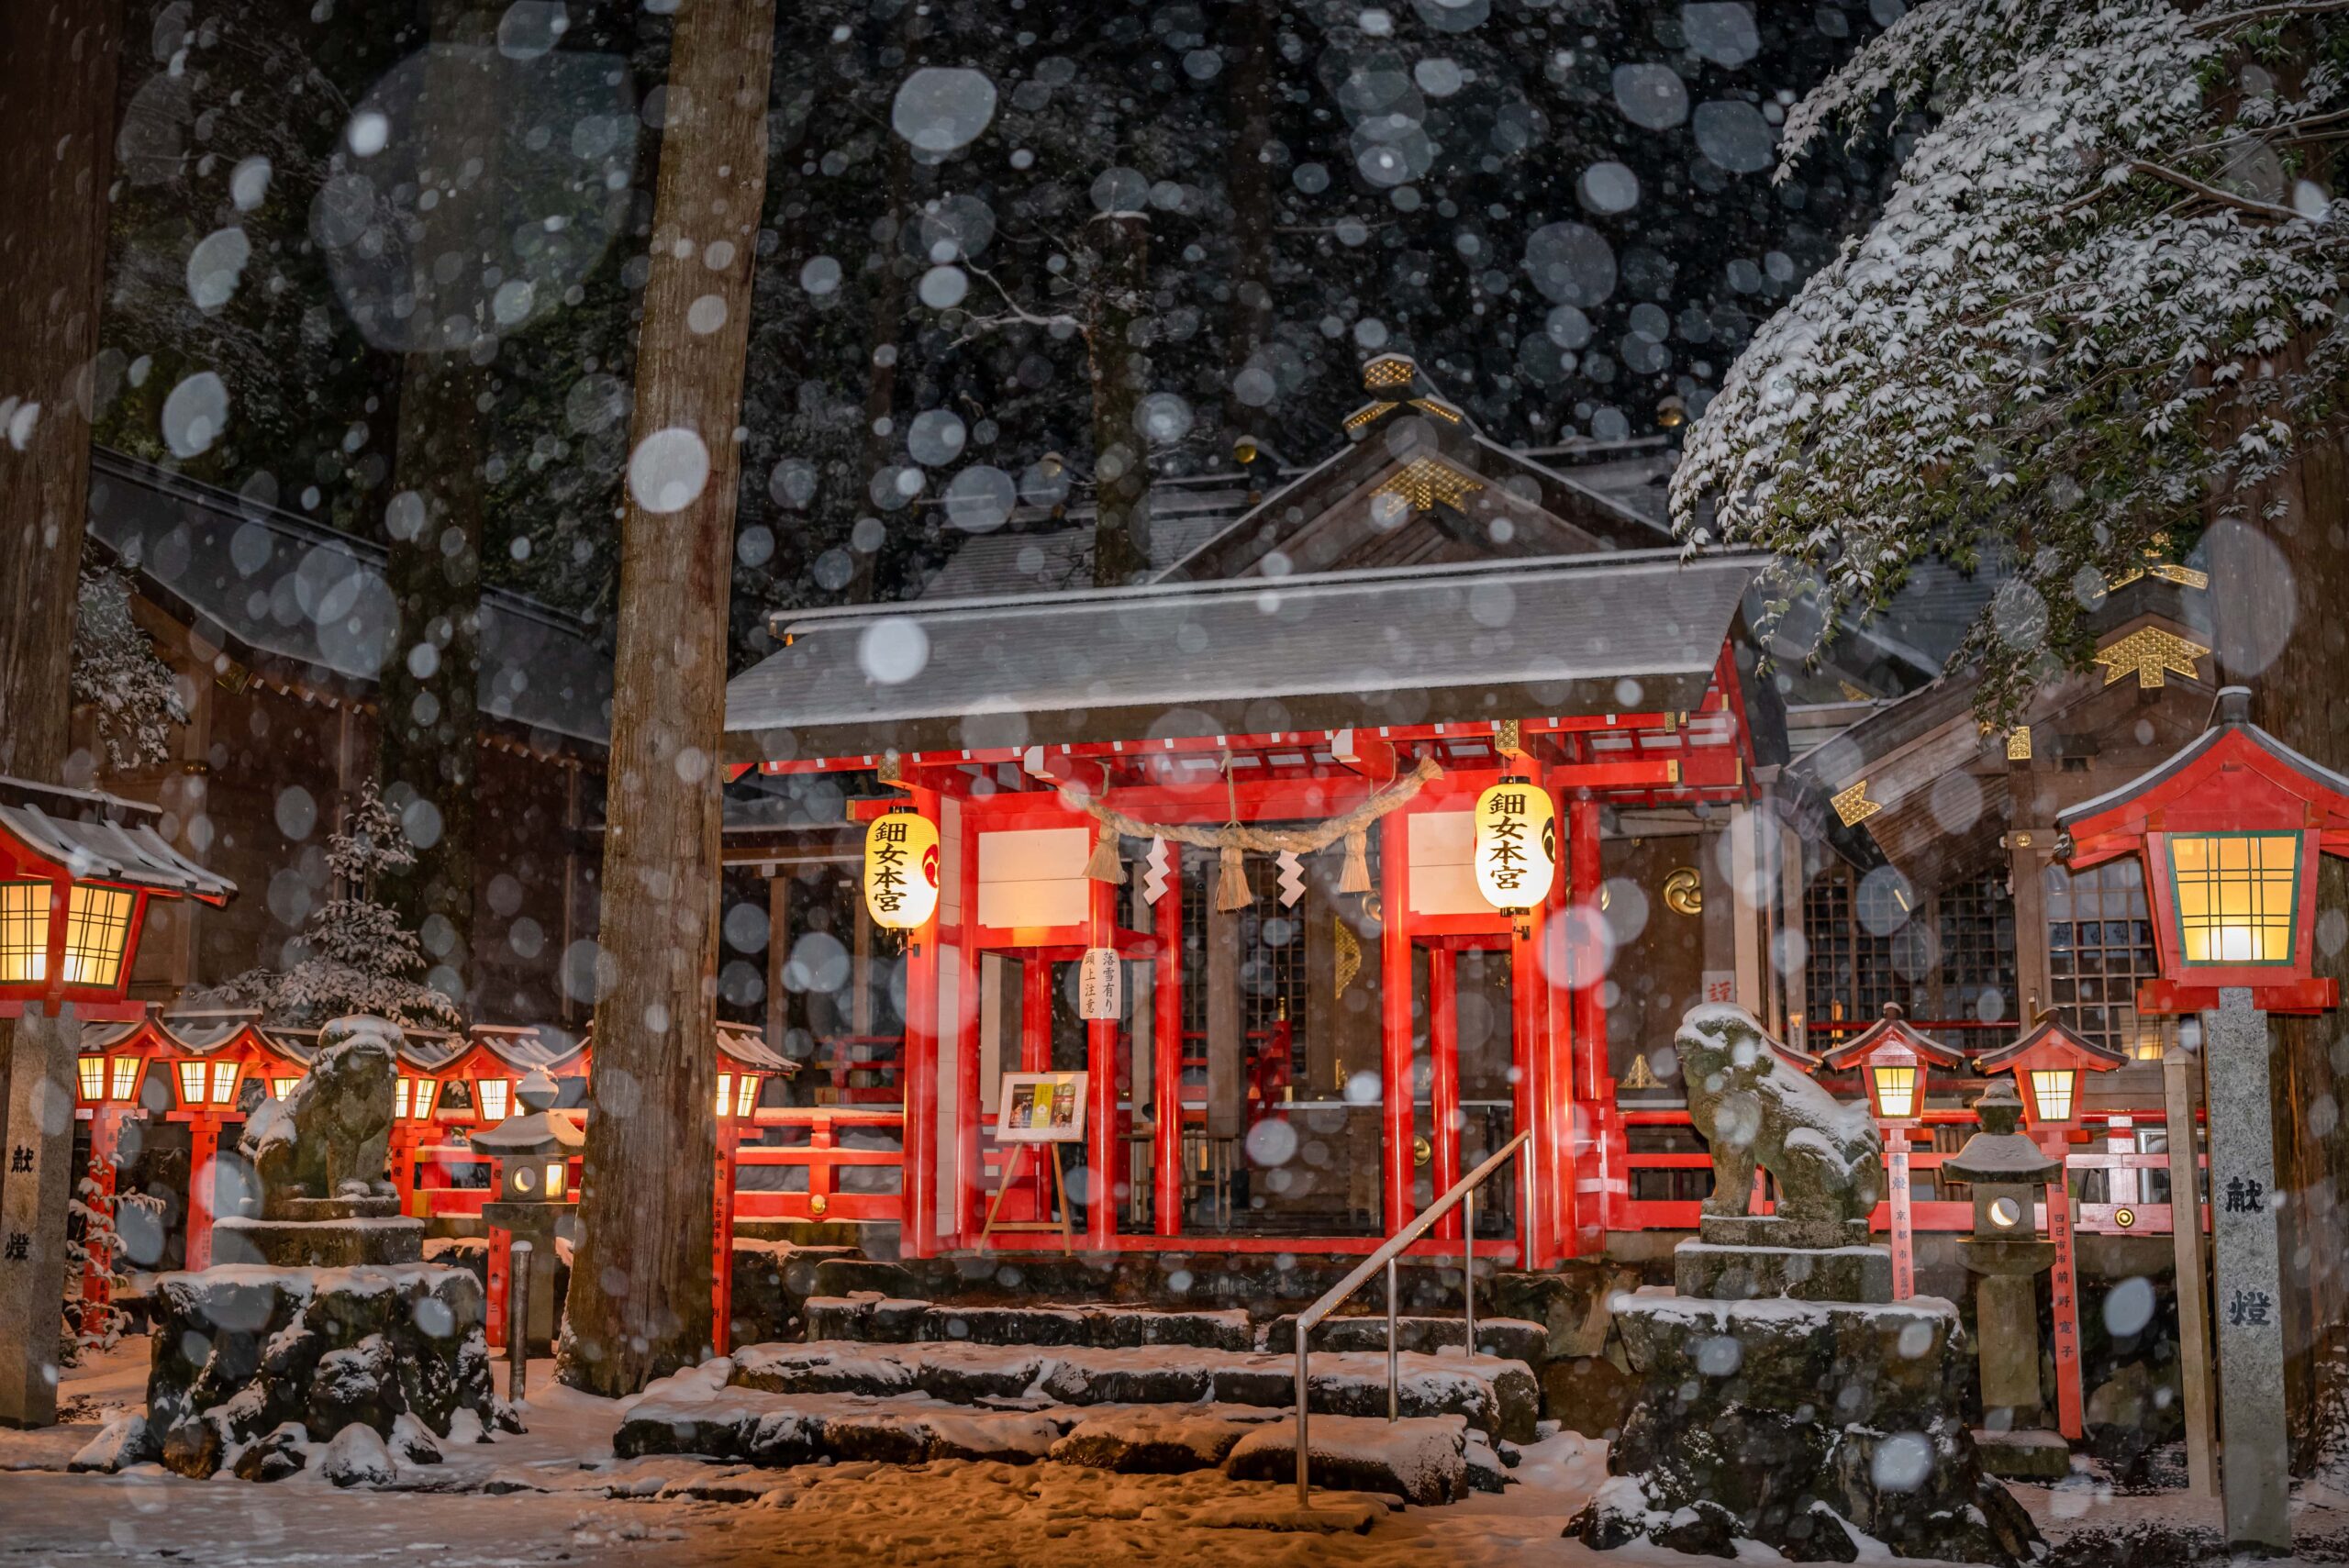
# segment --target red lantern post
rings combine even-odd
[[[1830,1071],[1859,1070],[1874,1114],[1884,1132],[1894,1300],[1906,1300],[1914,1296],[1915,1252],[1909,1132],[1922,1126],[1928,1078],[1932,1067],[1963,1067],[1964,1056],[1909,1025],[1898,1004],[1887,1003],[1880,1021],[1826,1053],[1821,1063]]]

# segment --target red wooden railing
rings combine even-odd
[[[761,1107],[753,1118],[756,1128],[806,1128],[805,1144],[743,1144],[736,1151],[735,1219],[899,1221],[904,1214],[903,1192],[857,1193],[841,1191],[840,1173],[852,1168],[902,1170],[903,1111],[846,1106],[805,1107]],[[738,1173],[748,1168],[801,1168],[807,1172],[807,1190],[796,1192],[743,1190]],[[898,1148],[848,1148],[841,1146],[840,1134],[847,1129],[894,1132]]]

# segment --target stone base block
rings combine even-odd
[[[420,1262],[424,1228],[422,1220],[396,1218],[369,1218],[312,1222],[231,1218],[215,1222],[212,1256],[216,1264],[263,1264],[286,1268],[406,1264]]]
[[[1730,1216],[1699,1214],[1699,1240],[1715,1245],[1787,1249],[1830,1249],[1867,1245],[1869,1229],[1865,1219],[1805,1218],[1775,1215]]]
[[[1760,1541],[1798,1561],[1853,1561],[1862,1549],[1854,1529],[1903,1555],[2014,1566],[2033,1561],[2038,1534],[2027,1512],[1980,1464],[1973,1437],[1958,1416],[1963,1356],[1955,1306],[1930,1296],[1886,1305],[1777,1299],[1730,1301],[1648,1296],[1618,1297],[1615,1319],[1642,1390],[1608,1458],[1610,1477],[1567,1530],[1600,1551],[1636,1542],[1723,1557],[1738,1554],[1738,1541]]]
[[[390,1195],[349,1195],[324,1197],[273,1195],[264,1201],[263,1216],[265,1219],[313,1223],[324,1221],[397,1218],[401,1212],[397,1197]]]
[[[447,1439],[464,1411],[476,1433],[496,1424],[518,1430],[512,1410],[495,1396],[483,1328],[484,1293],[471,1275],[460,1270],[411,1264],[391,1268],[294,1269],[228,1267],[158,1276],[147,1418],[166,1467],[196,1479],[236,1465],[247,1451],[289,1422],[310,1441],[325,1443],[356,1423],[387,1438],[404,1416]]]
[[[2057,1433],[2041,1430],[1994,1432],[1977,1430],[1973,1434],[1983,1472],[2006,1479],[2052,1483],[2064,1480],[2071,1472],[2071,1446]]]
[[[1854,1246],[1825,1249],[1795,1249],[1720,1245],[1697,1240],[1680,1243],[1675,1250],[1675,1286],[1681,1296],[1729,1301],[1777,1297],[1816,1302],[1888,1303],[1892,1298],[1890,1253],[1882,1247]]]

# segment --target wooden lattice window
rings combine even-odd
[[[1838,865],[1828,868],[1810,884],[1805,894],[1803,914],[1806,942],[1806,998],[1809,1018],[1815,1023],[1877,1018],[1887,1001],[1909,1002],[1909,987],[1895,969],[1895,946],[1900,933],[1877,934],[1886,922],[1862,919],[1860,881],[1849,867]]]
[[[2158,1060],[2162,1048],[2157,1027],[2138,1016],[2135,1004],[2138,984],[2159,974],[2142,865],[2136,857],[2128,855],[2077,873],[2050,865],[2045,875],[2051,1004],[2067,1026],[2088,1040],[2140,1059]]]
[[[1939,930],[1941,994],[1935,1011],[1940,1018],[1995,1020],[2018,1016],[2015,915],[2003,870],[1994,868],[1942,890],[1935,904]]]

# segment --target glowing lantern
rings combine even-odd
[[[512,1085],[510,1081],[503,1078],[486,1078],[477,1082],[479,1113],[481,1120],[493,1123],[506,1120]]]
[[[2248,987],[2260,1008],[2289,1012],[2321,1011],[2337,1003],[2337,984],[2312,975],[2317,857],[2321,853],[2349,855],[2349,779],[2289,749],[2248,720],[2248,689],[2230,686],[2219,694],[2219,722],[2150,772],[2114,791],[2058,814],[2071,867],[2080,869],[2132,853],[2143,855],[2163,978],[2141,988],[2140,1011],[2179,1014],[2215,1007],[2220,988]]]
[[[271,1076],[269,1081],[272,1098],[282,1101],[288,1096],[300,1081],[298,1076]]]
[[[1830,1072],[1859,1069],[1876,1120],[1892,1125],[1915,1125],[1922,1120],[1931,1068],[1961,1068],[1965,1060],[1958,1052],[1909,1026],[1898,1004],[1887,1004],[1883,1018],[1866,1030],[1826,1053],[1821,1062]]]
[[[77,1059],[77,1069],[81,1098],[89,1101],[96,1101],[104,1098],[106,1060],[101,1056],[83,1056]]]
[[[140,1059],[133,1056],[117,1056],[112,1061],[112,1084],[109,1096],[115,1100],[127,1101],[135,1099],[140,1071]]]
[[[891,929],[912,930],[926,925],[935,911],[940,889],[940,838],[936,825],[917,812],[900,807],[876,817],[867,830],[864,853],[863,891],[868,910],[876,925]]]
[[[235,892],[234,884],[198,867],[169,847],[150,824],[158,810],[109,796],[0,778],[0,1012],[14,1014],[31,1003],[53,1012],[64,1001],[76,1002],[83,1018],[121,1017],[139,929],[153,898],[194,897],[217,906]]]
[[[1508,778],[1482,792],[1474,809],[1474,866],[1480,895],[1498,910],[1532,908],[1545,898],[1554,877],[1557,859],[1555,808],[1547,788],[1523,778]]]
[[[2127,1064],[2127,1057],[2078,1037],[2049,1014],[2033,1029],[2008,1045],[1976,1056],[1976,1066],[1986,1077],[2012,1071],[2029,1127],[2040,1134],[2060,1133],[2080,1119],[2080,1073],[2108,1071]]]
[[[718,1078],[716,1111],[719,1117],[750,1117],[755,1108],[759,1081],[759,1074],[745,1073],[738,1076],[729,1073],[719,1073]]]

